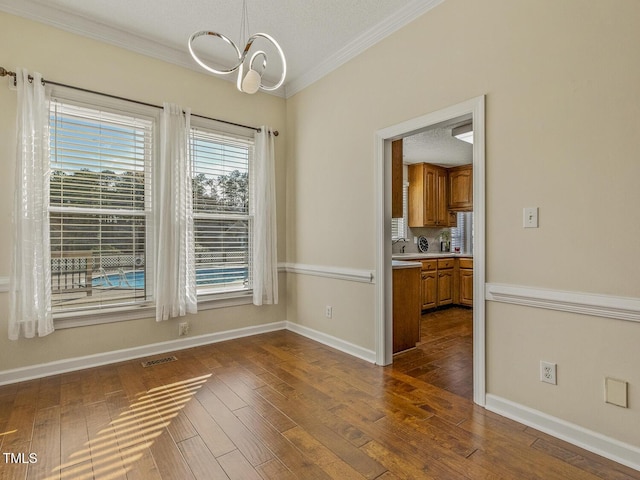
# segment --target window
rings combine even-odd
[[[453,252],[457,246],[459,247],[461,252],[466,253],[473,253],[473,212],[457,212],[457,227],[451,227],[451,248]]]
[[[159,110],[121,102],[65,92],[50,103],[50,161],[51,173],[49,203],[52,278],[52,308],[56,318],[153,305],[154,285],[154,217],[152,193]],[[251,169],[254,147],[253,136],[247,137],[244,129],[219,131],[219,124],[194,118],[188,142],[193,165],[192,178],[196,281],[199,296],[206,299],[245,296],[251,292],[251,236],[253,224],[251,197]]]
[[[109,307],[146,303],[151,297],[149,259],[149,244],[151,205],[151,176],[155,118],[125,112],[84,106],[70,101],[52,100],[50,110],[50,132],[51,172],[49,205],[52,273],[52,307],[54,314],[82,310],[94,310]]]
[[[224,134],[205,128],[197,127],[191,129],[190,144],[193,167],[193,198],[196,266],[196,279],[199,294],[214,294],[237,291],[248,291],[252,287],[250,263],[251,257],[250,235],[253,223],[251,212],[250,166],[253,153],[253,138],[249,138]]]
[[[392,232],[392,240],[404,238],[406,239],[407,235],[407,219],[408,211],[407,213],[408,205],[408,183],[403,183],[403,195],[402,199],[403,207],[403,214],[402,218],[392,218],[391,228]]]

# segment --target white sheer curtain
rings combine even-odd
[[[255,133],[255,152],[253,165],[254,177],[254,194],[253,203],[254,219],[252,244],[253,248],[253,303],[257,305],[278,303],[277,240],[275,177],[274,135],[268,127],[262,126],[260,132]]]
[[[8,336],[12,340],[17,340],[21,334],[26,338],[48,335],[54,331],[51,303],[51,270],[48,207],[50,170],[49,163],[49,105],[40,73],[34,73],[32,82],[28,80],[29,73],[23,69],[16,69],[17,103],[17,139],[15,177],[15,191],[13,215],[13,249],[10,285],[10,306]]]
[[[156,274],[155,278],[156,320],[161,321],[169,318],[197,312],[197,299],[195,274],[194,235],[192,206],[191,159],[189,152],[190,111],[173,104],[165,103],[161,119],[161,150],[158,165],[158,183],[156,187],[157,205]]]

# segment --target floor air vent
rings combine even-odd
[[[177,357],[173,356],[168,356],[170,357],[166,357],[147,361],[141,362],[143,368],[144,367],[149,367],[157,365],[175,361],[177,360]]]

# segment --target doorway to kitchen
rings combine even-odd
[[[480,405],[485,405],[485,291],[485,216],[484,95],[461,103],[384,129],[376,132],[376,180],[377,184],[376,213],[377,238],[376,247],[376,362],[380,365],[390,365],[393,361],[392,267],[391,226],[391,171],[392,141],[415,135],[440,125],[462,118],[471,118],[473,125],[473,216],[472,227],[474,232],[473,263],[473,401]]]

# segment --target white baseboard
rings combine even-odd
[[[640,448],[614,439],[563,420],[525,406],[491,394],[487,394],[485,408],[493,412],[558,438],[619,463],[640,471]]]
[[[287,321],[282,321],[268,324],[185,338],[147,345],[62,360],[4,371],[0,371],[0,385],[15,383],[114,363],[205,345],[263,333],[286,329],[371,363],[375,363],[375,352],[312,329]]]
[[[291,331],[343,352],[371,363],[375,363],[376,357],[375,352],[345,341],[338,338],[292,322],[287,322],[287,329]]]
[[[9,384],[94,367],[150,356],[214,343],[274,331],[286,329],[288,322],[283,321],[268,324],[185,338],[147,345],[62,360],[10,370],[0,371],[0,385]]]

